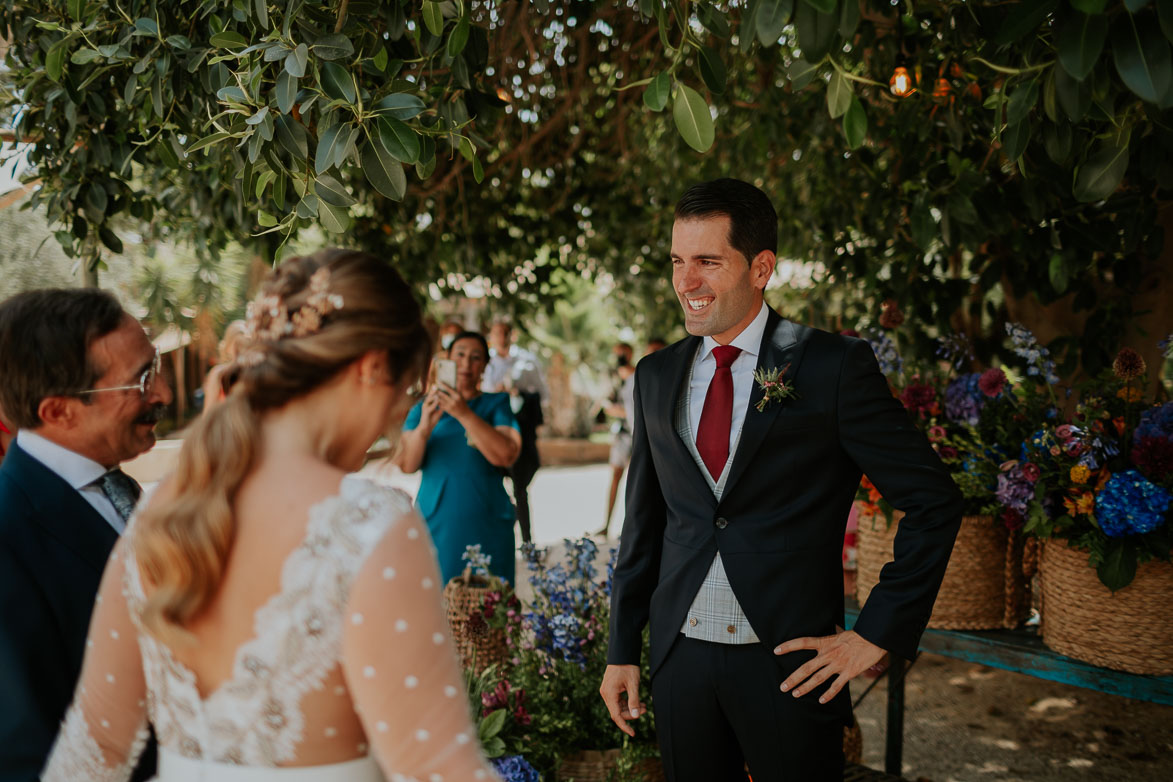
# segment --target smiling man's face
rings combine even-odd
[[[673,226],[671,254],[673,266],[673,285],[685,315],[685,326],[690,335],[711,336],[720,344],[729,344],[756,316],[761,308],[762,292],[774,268],[773,252],[761,252],[751,261],[729,243],[731,222],[727,215],[702,218],[678,219]]]

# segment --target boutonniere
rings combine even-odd
[[[790,365],[788,364],[781,368],[762,368],[755,371],[754,379],[763,392],[763,396],[756,406],[757,412],[762,412],[772,402],[800,398],[792,383],[784,377]]]

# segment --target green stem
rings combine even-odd
[[[1045,69],[1053,65],[1053,60],[1043,63],[1018,69],[993,63],[980,57],[970,57],[971,61],[980,63],[997,72],[1009,75],[1019,75],[1033,72]]]

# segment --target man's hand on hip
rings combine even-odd
[[[628,720],[638,718],[645,710],[640,702],[638,692],[639,687],[640,669],[638,665],[608,665],[605,670],[603,681],[600,688],[600,693],[604,700],[613,721],[627,735],[634,737],[636,731],[628,724]],[[621,704],[621,696],[626,692],[626,704]]]
[[[849,680],[857,676],[879,661],[885,655],[885,650],[871,643],[853,631],[847,631],[824,637],[805,637],[790,640],[776,647],[774,653],[778,656],[801,650],[814,650],[817,655],[793,672],[781,685],[782,692],[792,692],[794,697],[801,697],[834,676],[834,680],[828,689],[819,699],[819,703],[826,703],[833,699]]]

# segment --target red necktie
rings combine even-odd
[[[718,346],[712,350],[717,366],[707,392],[697,432],[696,445],[701,458],[715,481],[719,479],[728,458],[733,400],[733,382],[730,368],[742,349],[731,346]]]

